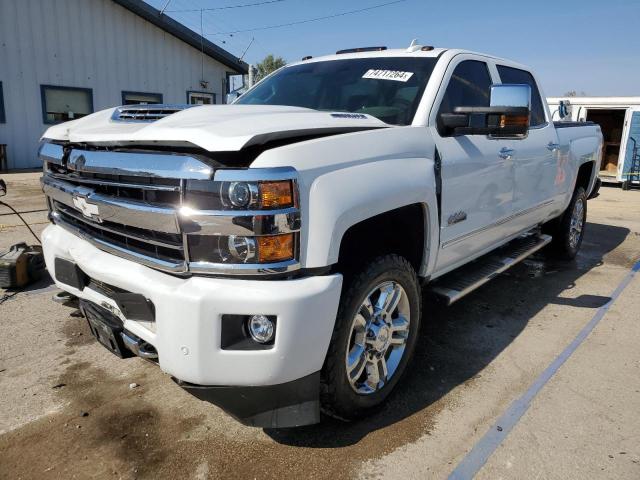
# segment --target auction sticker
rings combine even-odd
[[[413,72],[408,72],[387,70],[373,69],[369,69],[363,76],[362,78],[373,79],[391,80],[395,81],[406,82],[413,76]]]

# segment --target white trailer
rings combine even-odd
[[[591,121],[600,125],[604,139],[601,168],[599,175],[603,182],[621,183],[624,190],[633,185],[640,185],[640,96],[633,97],[551,97],[547,99],[553,120],[561,120],[578,122]]]

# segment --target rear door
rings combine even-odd
[[[557,133],[553,124],[548,118],[537,83],[531,73],[525,70],[505,65],[496,64],[501,83],[509,84],[528,84],[531,88],[531,107],[530,126],[526,138],[510,140],[510,146],[514,151],[515,184],[513,200],[513,227],[517,230],[524,230],[545,219],[553,207],[552,203],[555,197],[560,195],[567,184],[558,178],[560,152]]]
[[[451,62],[444,76],[442,85],[437,95],[429,121],[440,159],[442,184],[441,195],[441,246],[436,266],[440,272],[451,269],[492,246],[505,237],[505,220],[511,215],[514,184],[513,160],[506,150],[501,153],[502,144],[483,135],[446,136],[438,122],[439,113],[451,113],[457,106],[472,107],[489,107],[491,83],[495,83],[487,63],[480,57],[469,55],[457,55]]]

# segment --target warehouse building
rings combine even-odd
[[[230,76],[247,73],[248,66],[236,57],[140,0],[0,0],[0,145],[6,145],[6,154],[0,169],[23,169],[40,167],[36,154],[39,138],[50,125],[77,118],[113,106],[136,103],[224,103]]]

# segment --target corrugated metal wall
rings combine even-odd
[[[165,103],[185,103],[187,90],[202,91],[201,55],[199,51],[120,6],[109,0],[0,0],[0,81],[3,85],[6,123],[0,123],[0,144],[8,144],[8,165],[10,169],[40,167],[36,154],[38,140],[48,126],[43,123],[40,84],[92,88],[95,111],[121,104],[121,91],[130,91],[163,93]],[[221,102],[224,77],[229,68],[205,55],[204,77],[209,83],[207,91],[215,93],[217,103]]]

